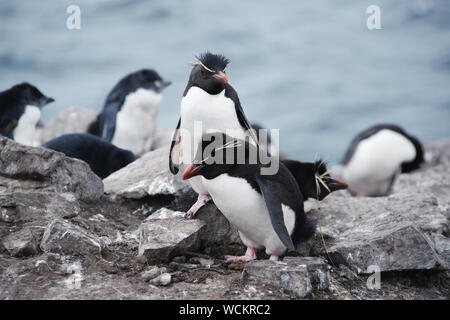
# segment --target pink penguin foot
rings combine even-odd
[[[248,247],[246,251],[245,255],[241,256],[236,256],[226,255],[225,257],[226,261],[243,261],[247,262],[256,259],[256,250],[253,248]]]
[[[270,256],[269,260],[276,261],[280,260],[279,259],[279,256],[274,254],[270,255]]]
[[[202,207],[210,200],[212,199],[210,195],[208,194],[199,194],[198,197],[197,201],[194,204],[187,212],[185,215],[185,218],[189,219],[193,218],[197,211]]]

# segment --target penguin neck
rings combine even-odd
[[[34,145],[34,141],[36,129],[36,126],[40,118],[41,112],[40,108],[34,105],[26,105],[23,113],[19,120],[16,128],[14,129],[13,134],[14,140],[18,142],[27,145],[32,146]]]

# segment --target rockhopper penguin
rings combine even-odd
[[[243,139],[248,135],[256,145],[257,140],[245,115],[236,92],[228,82],[228,77],[225,70],[230,61],[222,55],[206,52],[198,57],[192,68],[187,85],[181,100],[181,115],[171,143],[169,162],[170,171],[174,174],[178,173],[180,164],[184,167],[191,164],[195,155],[195,150],[202,138],[202,134],[210,130],[225,132],[236,138]],[[199,195],[197,201],[187,212],[187,216],[191,216],[211,198],[203,184],[201,177],[193,177],[190,181],[191,186]],[[201,132],[194,134],[196,124],[200,124]]]
[[[271,260],[277,260],[287,249],[295,250],[297,245],[307,240],[314,234],[316,227],[316,222],[307,216],[304,211],[302,194],[296,181],[286,166],[280,163],[278,173],[271,175],[261,175],[261,169],[263,165],[258,161],[249,161],[251,154],[256,154],[258,147],[245,141],[232,138],[223,134],[214,133],[205,135],[194,162],[183,172],[183,180],[198,177],[216,205],[230,223],[236,226],[243,243],[248,247],[244,256],[226,256],[226,260],[239,260],[248,261],[256,258],[256,249],[264,248]],[[244,162],[230,161],[230,159],[244,159]],[[234,155],[230,157],[229,148]],[[210,144],[204,142],[213,140]],[[272,161],[278,161],[277,157]]]

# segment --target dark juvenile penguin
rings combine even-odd
[[[126,166],[137,159],[131,151],[119,148],[108,142],[90,134],[74,133],[76,134],[64,134],[45,143],[42,146],[65,154],[66,156],[79,159],[86,162],[94,173],[103,179],[110,175],[112,173]]]
[[[34,145],[35,133],[36,127],[40,119],[42,107],[54,101],[54,99],[44,95],[34,86],[25,82],[16,85],[11,88],[0,93],[0,134],[25,145]]]
[[[332,178],[328,169],[324,161],[320,160],[313,162],[301,162],[299,161],[286,159],[281,161],[291,173],[295,179],[305,200],[310,199],[314,199],[320,201],[322,200],[332,192],[343,189],[348,187],[346,183]]]
[[[88,127],[88,133],[96,135],[109,142],[121,148],[131,150],[135,155],[139,155],[149,150],[156,130],[156,119],[158,107],[162,97],[162,92],[171,82],[163,80],[157,72],[151,69],[143,69],[129,74],[120,80],[109,93],[105,101],[102,112],[98,116],[96,120]]]
[[[248,247],[244,256],[226,256],[226,260],[239,260],[248,261],[256,258],[255,249],[264,248],[271,260],[277,260],[287,249],[294,250],[302,242],[310,238],[315,232],[316,222],[305,214],[303,206],[303,196],[295,179],[283,163],[279,163],[279,169],[274,175],[263,175],[261,170],[263,166],[259,161],[250,161],[250,154],[256,154],[258,147],[242,140],[232,138],[223,134],[219,135],[213,133],[214,139],[204,134],[204,141],[213,141],[205,146],[204,142],[193,163],[186,170],[183,175],[184,180],[197,176],[201,178],[203,184],[217,206],[231,224],[237,227],[242,241]],[[232,150],[233,155],[231,157],[228,149]],[[245,161],[237,161],[237,159],[245,159]],[[277,157],[272,161],[278,161]]]
[[[231,136],[241,139],[250,136],[255,145],[257,140],[245,115],[236,92],[228,82],[228,77],[225,70],[230,61],[222,55],[206,52],[198,57],[192,68],[187,85],[181,100],[181,115],[172,140],[169,158],[170,171],[175,175],[179,170],[179,165],[190,165],[195,155],[195,150],[202,138],[202,134],[209,131],[227,132]],[[201,177],[194,177],[189,181],[192,187],[199,195],[195,204],[188,211],[186,215],[191,216],[211,198],[203,185]]]
[[[347,182],[349,186],[349,190],[353,195],[360,196],[384,196],[390,194],[396,178],[400,173],[406,173],[417,169],[424,160],[424,155],[422,146],[418,139],[408,134],[405,130],[398,126],[393,124],[377,124],[361,132],[353,139],[342,160],[341,176],[343,180]]]

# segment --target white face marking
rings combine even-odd
[[[162,99],[162,94],[146,89],[141,88],[127,96],[121,109],[117,114],[115,132],[112,141],[117,147],[131,150],[134,154],[139,155],[149,150],[151,143],[151,139],[154,135],[156,127],[156,117],[159,103]]]
[[[20,118],[17,127],[14,129],[13,134],[14,140],[25,145],[33,146],[35,138],[36,126],[40,119],[41,111],[38,107],[30,105],[26,105],[24,112]]]
[[[270,219],[269,213],[262,195],[255,191],[245,179],[241,178],[228,176],[227,174],[223,174],[213,179],[209,180],[202,178],[203,183],[211,196],[215,204],[228,220],[232,224],[238,228],[241,238],[245,245],[255,248],[266,248],[267,254],[282,254],[286,249],[273,228]],[[289,233],[291,235],[295,224],[295,212],[282,203],[285,224]]]
[[[370,196],[371,195],[383,195],[387,192],[393,175],[399,170],[401,163],[412,161],[416,155],[416,151],[414,146],[411,141],[402,135],[392,130],[384,129],[370,137],[361,141],[356,148],[352,158],[349,162],[342,170],[342,179],[349,185],[349,189],[360,195]]]

